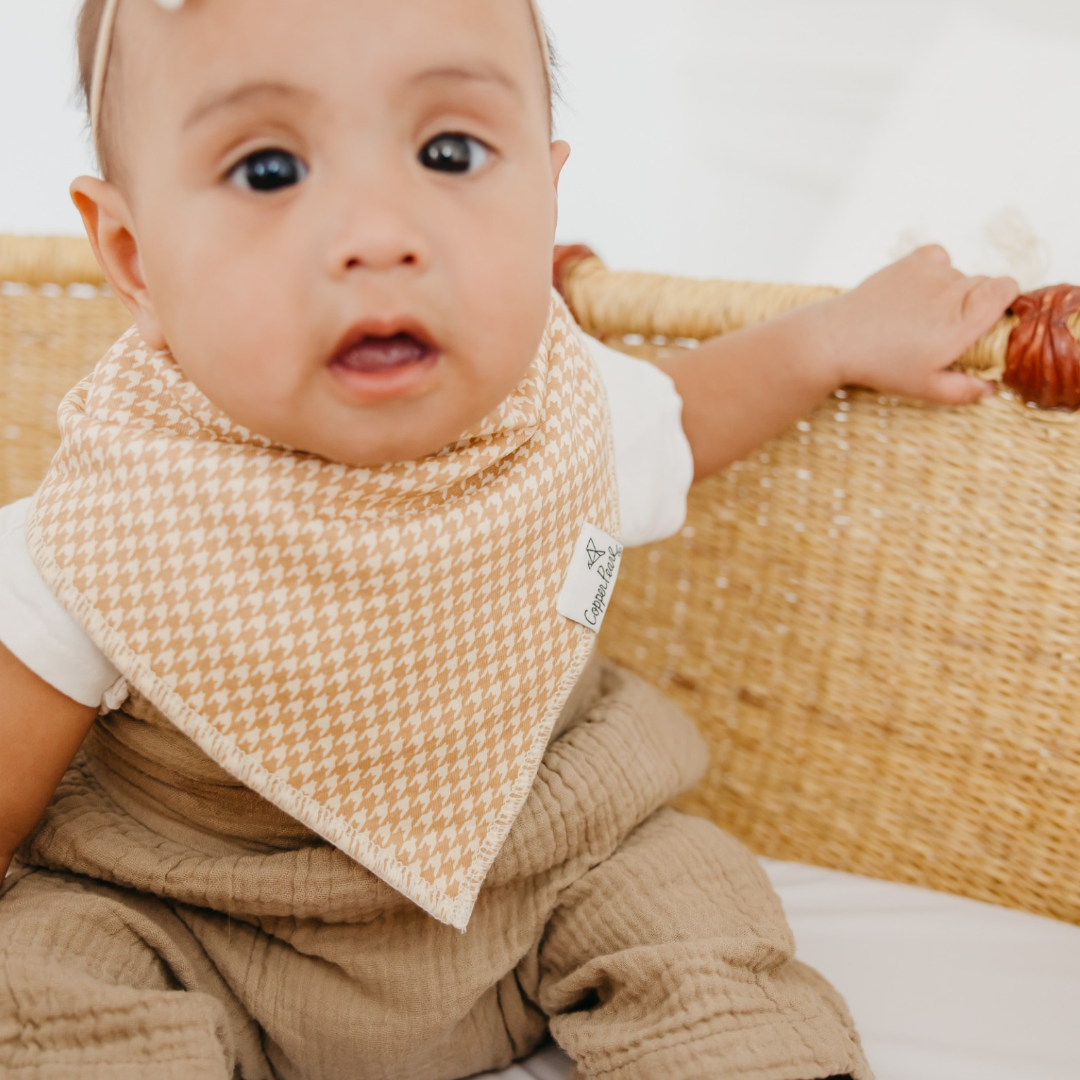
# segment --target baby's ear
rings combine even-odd
[[[551,143],[551,160],[554,183],[557,191],[560,176],[563,168],[571,152],[571,147],[565,140],[557,140]]]
[[[568,143],[562,140],[557,140],[551,143],[551,160],[553,181],[555,190],[554,218],[552,234],[553,238],[558,226],[558,188],[561,172],[570,154],[571,149]]]
[[[156,310],[144,280],[138,246],[128,205],[121,191],[114,184],[89,176],[81,176],[72,183],[70,190],[72,199],[82,218],[86,232],[102,270],[111,287],[132,315],[144,340],[152,349],[164,349],[166,344]]]

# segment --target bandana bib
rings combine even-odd
[[[169,354],[151,352],[131,330],[60,406],[62,445],[32,507],[27,534],[32,556],[47,583],[132,685],[223,768],[440,919],[464,930],[484,878],[527,796],[554,723],[593,649],[595,632],[556,610],[584,524],[618,533],[614,464],[604,391],[566,307],[556,295],[539,353],[520,386],[482,423],[436,456],[389,466],[359,469],[279,447],[232,423],[184,377]]]

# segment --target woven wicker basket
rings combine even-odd
[[[943,889],[1080,923],[1080,469],[1080,431],[1072,419],[1036,413],[1002,397],[962,411],[935,408],[844,390],[786,435],[694,490],[688,523],[678,538],[629,555],[601,641],[606,652],[655,681],[694,714],[712,747],[712,768],[684,806],[711,817],[762,853]],[[0,503],[33,491],[55,446],[55,404],[128,323],[81,241],[0,239],[0,317],[0,356],[5,386],[0,415]],[[592,257],[565,262],[562,287],[585,330],[646,356],[751,322],[830,293],[611,273]],[[982,341],[967,361],[991,374],[1000,371],[1008,322]]]

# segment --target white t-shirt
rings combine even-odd
[[[629,547],[664,539],[678,531],[685,520],[686,498],[693,476],[693,459],[681,424],[682,402],[670,378],[651,364],[618,353],[592,338],[585,338],[606,389],[611,411],[622,539]],[[126,695],[126,687],[119,673],[44,583],[28,552],[24,534],[29,498],[0,508],[0,641],[27,667],[70,698],[86,705],[116,707]]]

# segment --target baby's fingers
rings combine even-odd
[[[924,394],[920,395],[927,401],[941,405],[956,406],[972,404],[996,392],[996,385],[963,372],[951,371],[941,371],[930,376]]]
[[[939,264],[951,267],[952,263],[950,254],[942,245],[935,243],[930,243],[917,248],[911,253],[910,258]]]
[[[997,278],[977,277],[965,279],[966,291],[961,302],[961,313],[965,326],[973,328],[976,335],[991,327],[1003,314],[1020,293],[1019,284],[1011,277],[1006,276]]]

